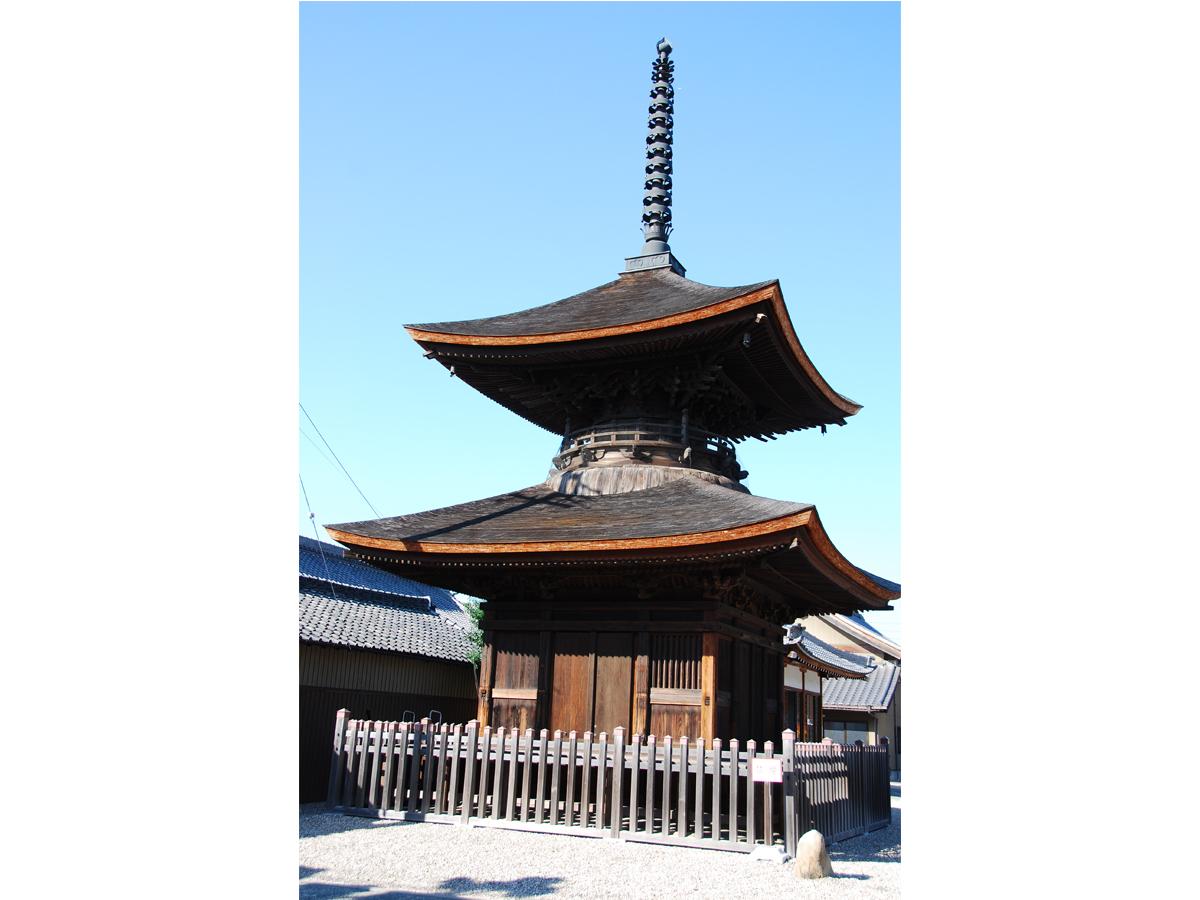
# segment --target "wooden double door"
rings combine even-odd
[[[632,725],[633,695],[634,634],[619,632],[560,632],[554,635],[548,727],[552,730],[598,733],[602,731],[610,733],[619,725],[629,731]]]
[[[600,733],[621,726],[629,731],[633,718],[633,679],[635,660],[635,635],[630,632],[584,632],[564,631],[536,633],[496,632],[492,642],[492,668],[490,696],[483,696],[479,715],[495,727],[528,728]]]

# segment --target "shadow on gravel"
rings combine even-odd
[[[438,900],[466,900],[450,894],[403,891],[404,890],[379,890],[369,885],[356,885],[309,882],[300,885],[299,896],[302,900],[335,900],[335,898],[370,898],[370,900],[426,900],[426,898],[438,898]]]
[[[499,892],[511,897],[531,897],[555,893],[557,885],[564,880],[559,877],[532,876],[506,881],[478,881],[474,879],[463,877],[452,878],[442,882],[438,887],[443,890],[459,892],[472,891],[490,891]]]
[[[309,804],[300,806],[299,827],[299,838],[314,837],[377,827],[402,827],[415,825],[423,823],[391,819],[380,819],[347,815],[328,811],[323,804]]]
[[[831,861],[835,864],[839,861],[868,862],[884,862],[899,863],[901,859],[901,831],[900,824],[901,810],[893,807],[891,825],[877,831],[830,845],[828,851]]]
[[[459,892],[466,891],[472,892],[489,891],[513,897],[534,897],[555,893],[556,887],[563,879],[556,877],[538,877],[515,878],[510,881],[480,881],[464,877],[452,878],[441,883],[435,892],[396,890],[383,890],[371,885],[315,882],[301,882],[299,890],[300,900],[334,900],[359,897],[375,900],[423,900],[428,897],[440,900],[465,900]],[[306,867],[301,867],[301,880],[309,876],[305,874]],[[323,870],[317,869],[308,869],[309,875]]]

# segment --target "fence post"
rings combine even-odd
[[[610,807],[611,822],[610,837],[619,838],[622,819],[622,797],[623,777],[625,765],[625,734],[623,726],[617,726],[613,732],[614,746],[614,765],[612,799]]]
[[[547,744],[548,730],[543,728],[540,732],[539,745],[539,759],[537,777],[535,816],[535,824],[541,824],[543,820],[545,811],[544,803],[546,779],[547,756],[548,750]]]
[[[574,826],[575,781],[576,779],[578,738],[576,730],[570,730],[568,740],[568,760],[566,770],[566,792],[563,825]]]
[[[729,823],[729,840],[736,844],[739,840],[739,823],[738,819],[739,813],[738,793],[739,779],[738,769],[739,761],[739,742],[736,738],[730,740],[729,750],[730,756],[729,809],[728,819]]]
[[[343,708],[338,710],[336,716],[327,795],[327,807],[333,807],[338,805],[343,764],[342,753],[346,729],[346,724],[350,710]]]
[[[720,819],[722,782],[721,777],[722,755],[722,740],[715,737],[712,748],[714,765],[713,764],[712,799],[711,836],[713,840],[721,840],[721,828]]]
[[[580,808],[579,825],[586,828],[589,822],[591,782],[591,774],[594,763],[592,752],[592,734],[589,730],[584,732],[582,750],[584,762],[582,769],[580,793],[581,797]]]
[[[504,810],[502,798],[504,761],[505,727],[499,726],[494,734],[494,739],[496,750],[496,764],[493,774],[492,805],[490,817],[494,819],[502,819]]]
[[[388,721],[385,736],[385,745],[384,754],[385,770],[382,797],[380,803],[380,809],[386,812],[393,809],[393,803],[392,799],[395,788],[395,743],[397,723],[393,721]]]
[[[756,822],[755,783],[752,776],[753,766],[753,761],[756,755],[756,741],[750,739],[746,746],[747,761],[746,784],[746,827],[747,841],[752,847],[756,842]]]
[[[648,762],[646,773],[645,798],[644,807],[644,824],[643,833],[648,834],[654,833],[654,813],[655,805],[656,767],[658,748],[655,735],[649,734],[646,739]],[[631,830],[635,830],[636,816],[631,814]],[[634,791],[631,786],[631,797]],[[640,761],[638,767],[640,775]]]
[[[680,747],[681,763],[679,769],[677,788],[677,835],[684,838],[687,833],[687,811],[689,763],[689,746],[688,739],[685,735],[680,737]]]
[[[555,730],[551,746],[553,758],[551,773],[551,799],[549,815],[549,825],[559,825],[559,806],[561,787],[561,779],[560,772],[562,761],[562,730]]]
[[[672,762],[673,747],[671,734],[666,734],[663,739],[663,753],[664,761],[662,785],[662,796],[660,821],[661,825],[661,835],[670,836],[672,820],[670,802]]]
[[[796,806],[795,749],[795,731],[788,729],[782,733],[784,816],[784,836],[786,852],[791,856],[795,855],[797,839]]]
[[[422,776],[422,794],[418,812],[425,814],[430,813],[433,781],[432,777],[435,766],[435,741],[437,730],[437,726],[431,723],[429,718],[423,718],[422,723],[425,734],[424,770]]]
[[[773,838],[774,834],[773,825],[773,782],[763,782],[764,804],[763,802],[764,825],[763,833],[765,846],[769,847],[773,846]],[[767,741],[764,746],[764,755],[768,758],[773,758],[773,742]]]
[[[463,727],[461,723],[456,723],[451,731],[453,743],[453,754],[450,759],[450,780],[447,798],[448,803],[444,805],[443,813],[451,816],[455,815],[457,809],[460,761],[463,756],[463,750],[461,738],[463,733]]]
[[[531,780],[533,753],[533,732],[532,728],[527,728],[525,734],[525,761],[522,772],[521,805],[521,822],[527,822],[531,803]]]
[[[608,734],[602,731],[599,735],[599,752],[595,791],[596,797],[596,811],[595,826],[602,831],[605,827],[606,793],[606,786],[608,759]]]
[[[478,726],[477,720],[471,720],[467,725],[467,744],[465,758],[464,787],[461,818],[462,824],[468,824],[470,819],[475,780],[475,755]]]

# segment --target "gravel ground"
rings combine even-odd
[[[789,864],[750,861],[745,854],[443,824],[372,820],[329,813],[319,804],[300,806],[300,897],[304,900],[368,897],[395,900],[434,897],[504,898],[521,897],[588,898],[647,896],[689,896],[726,898],[815,897],[899,897],[900,785],[892,784],[892,823],[888,828],[829,847],[835,877],[812,881],[796,879]]]

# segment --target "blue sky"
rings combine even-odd
[[[301,4],[300,399],[370,502],[385,516],[449,505],[534,484],[544,477],[558,440],[483,397],[422,356],[403,324],[492,315],[545,303],[609,281],[641,246],[640,214],[646,110],[655,42],[666,34],[676,49],[674,251],[696,281],[724,286],[778,278],[798,333],[809,355],[834,388],[865,406],[845,427],[741,444],[739,456],[754,494],[815,503],[834,542],[855,564],[899,581],[899,4],[328,4]],[[319,524],[374,517],[301,415],[300,473]],[[900,639],[900,600],[896,612],[868,615],[879,628]],[[298,496],[300,534],[312,535],[303,497]]]

